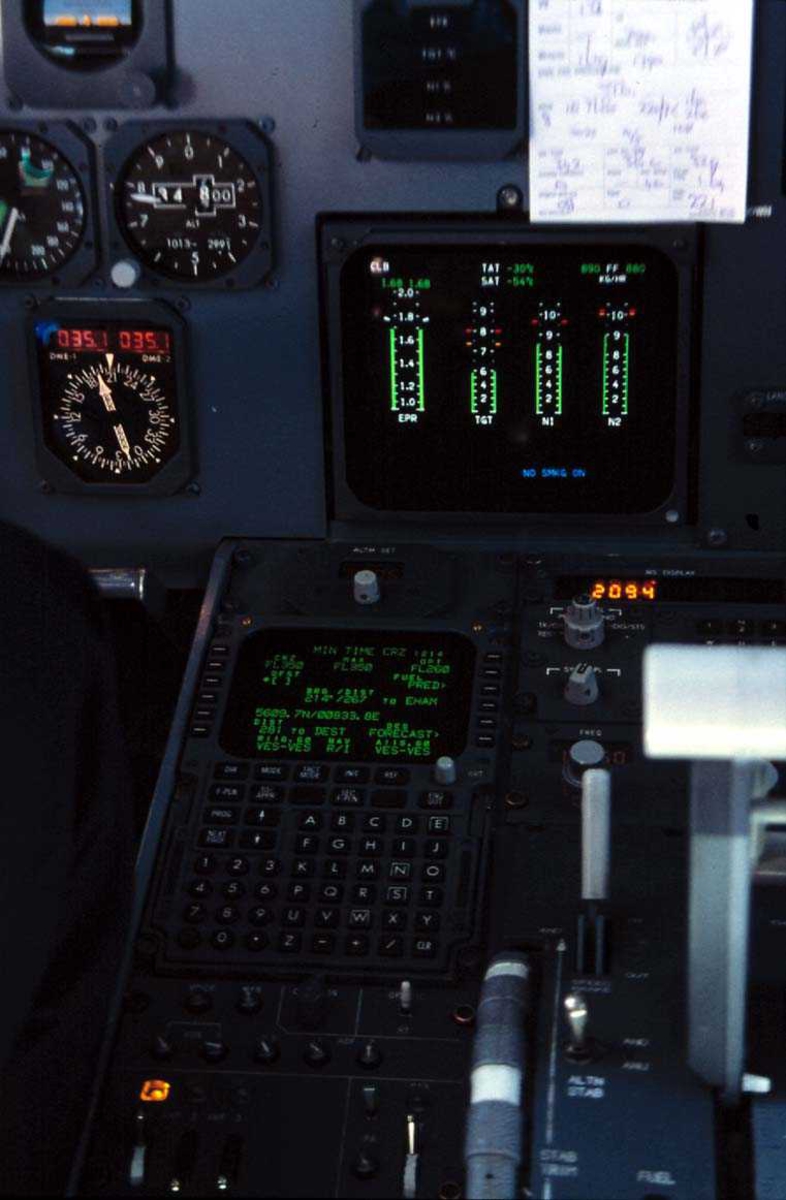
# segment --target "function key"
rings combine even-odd
[[[480,748],[492,748],[496,745],[496,740],[494,736],[490,734],[481,734],[476,737],[475,741],[475,745]]]
[[[213,806],[205,810],[202,818],[204,822],[213,825],[229,825],[236,824],[238,819],[238,810],[234,808]]]
[[[452,808],[453,804],[453,794],[449,792],[443,792],[434,790],[430,790],[420,794],[418,801],[418,805],[421,809],[434,810],[446,810]]]
[[[224,783],[212,784],[209,790],[209,800],[225,804],[233,804],[242,802],[245,794],[245,788],[242,784]]]
[[[193,713],[192,720],[198,723],[212,720],[214,713],[212,707],[197,707]]]
[[[252,802],[259,804],[279,803],[283,799],[284,789],[273,785],[269,783],[259,783],[252,785],[250,791],[250,798]]]
[[[254,768],[254,778],[261,781],[268,782],[279,782],[287,778],[289,768],[285,765],[272,763],[257,763]]]
[[[211,657],[222,658],[226,658],[229,653],[229,646],[224,644],[214,643],[209,652]]]
[[[207,671],[222,671],[226,665],[224,661],[219,658],[210,657],[204,666]]]
[[[371,796],[371,803],[373,807],[389,809],[398,809],[406,807],[408,793],[403,790],[382,790],[378,791],[374,791]]]
[[[437,953],[437,944],[435,940],[431,938],[422,938],[414,941],[412,945],[412,953],[413,957],[431,959],[435,957]]]
[[[295,781],[300,782],[311,782],[316,783],[323,782],[328,778],[329,768],[325,765],[313,763],[303,763],[295,768],[294,777]]]
[[[223,681],[221,675],[205,675],[202,680],[201,688],[209,690],[216,689],[221,687]]]
[[[243,780],[247,778],[249,767],[247,763],[243,762],[223,762],[216,764],[214,771],[214,778],[225,780]]]
[[[492,696],[498,696],[500,693],[500,688],[498,684],[483,684],[480,689],[480,694],[485,697]]]
[[[343,787],[333,789],[331,796],[331,803],[339,807],[352,808],[359,807],[364,804],[366,794],[364,789],[356,787]]]
[[[729,634],[736,637],[753,637],[755,630],[755,622],[750,619],[738,618],[728,622],[727,627]]]
[[[487,664],[501,664],[503,660],[503,656],[501,652],[489,652],[483,655],[483,662]]]
[[[408,769],[400,767],[380,767],[375,773],[374,779],[376,783],[388,786],[399,786],[409,782],[411,773]]]
[[[200,704],[211,705],[211,706],[216,704],[218,700],[218,693],[211,691],[203,691],[198,693],[197,699]],[[236,764],[226,764],[231,766]]]
[[[203,876],[213,874],[217,867],[217,860],[213,854],[204,854],[198,856],[195,860],[193,866],[195,873]]]
[[[326,799],[326,792],[323,788],[307,787],[296,787],[290,789],[288,797],[290,802],[297,805],[323,805]]]
[[[239,845],[241,849],[256,850],[271,850],[275,848],[276,840],[276,835],[274,831],[245,830],[240,833]]]
[[[227,848],[233,845],[234,841],[234,831],[226,828],[207,828],[202,830],[199,836],[199,845],[204,847],[223,848]]]
[[[487,679],[500,679],[502,673],[500,668],[494,667],[484,667],[481,671],[481,677]]]
[[[496,719],[492,717],[481,717],[477,719],[477,725],[479,729],[496,730],[498,723]]]
[[[341,767],[336,770],[335,775],[335,782],[343,784],[362,784],[367,782],[369,777],[369,769],[365,767]]]
[[[497,713],[499,709],[498,702],[486,700],[479,703],[479,711],[486,713]]]
[[[244,824],[262,827],[277,827],[280,823],[282,814],[280,810],[261,807],[254,807],[245,809],[244,818]]]
[[[205,738],[209,736],[211,730],[209,726],[202,724],[196,724],[191,726],[190,731],[190,736],[194,738]]]
[[[763,636],[770,638],[779,638],[786,637],[786,620],[770,619],[760,622],[760,631]]]

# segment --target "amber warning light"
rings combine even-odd
[[[140,1101],[151,1103],[158,1103],[165,1102],[169,1097],[171,1086],[169,1082],[160,1080],[146,1080],[141,1089],[139,1097]]]

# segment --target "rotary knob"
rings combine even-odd
[[[457,778],[457,769],[455,761],[451,756],[442,756],[435,762],[433,773],[434,781],[441,786],[449,786],[455,783]]]
[[[355,602],[362,605],[371,605],[379,602],[381,594],[378,574],[372,570],[360,570],[353,576],[353,594]]]
[[[563,615],[565,640],[568,645],[577,649],[592,649],[601,645],[605,637],[605,616],[595,600],[586,593],[574,598]]]
[[[581,663],[572,670],[564,689],[564,697],[567,702],[576,706],[587,706],[597,702],[599,691],[596,669],[588,663]]]

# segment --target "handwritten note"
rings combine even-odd
[[[530,205],[532,221],[582,222],[745,221],[752,47],[753,0],[530,0],[530,69],[531,91]]]

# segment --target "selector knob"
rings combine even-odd
[[[455,784],[457,777],[457,770],[455,760],[448,756],[443,756],[438,758],[434,766],[434,779],[437,784],[445,786]]]
[[[599,690],[596,669],[591,665],[583,662],[573,669],[564,688],[564,698],[568,703],[578,706],[587,706],[595,703],[599,695]]]
[[[563,769],[563,776],[566,782],[577,788],[581,788],[583,774],[590,769],[603,767],[606,756],[605,748],[598,742],[591,740],[582,740],[576,742],[570,747],[567,760]]]
[[[577,649],[591,649],[601,645],[605,637],[605,616],[595,600],[587,594],[581,594],[573,599],[563,615],[565,640],[568,645]]]
[[[381,596],[379,578],[375,571],[369,570],[362,570],[355,573],[353,580],[353,594],[356,604],[368,605],[377,603]]]

